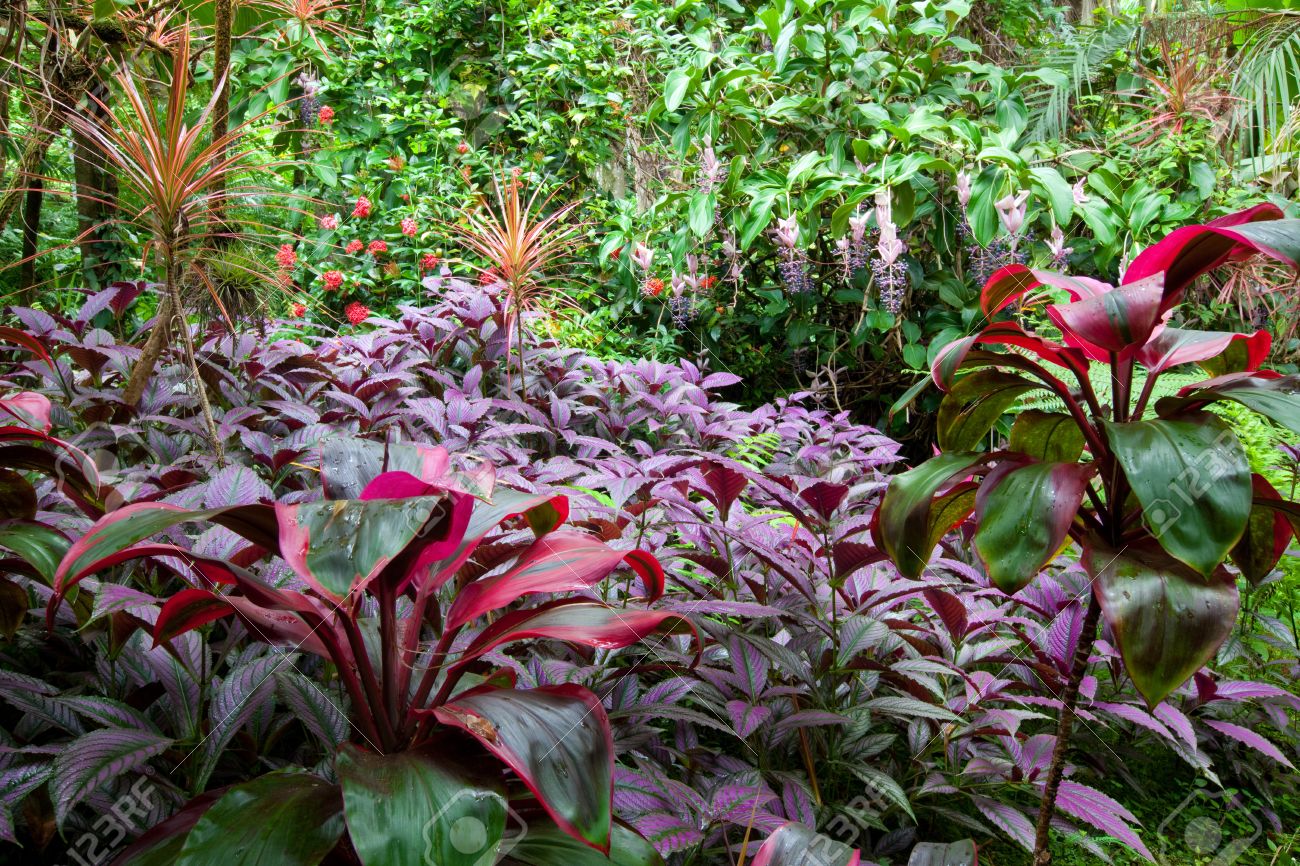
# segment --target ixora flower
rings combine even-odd
[[[418,222],[412,217],[404,217],[400,222],[400,229],[402,234],[408,237],[414,237],[418,232]]]
[[[286,243],[281,245],[276,255],[277,264],[283,269],[291,269],[297,262],[297,256],[291,244]]]
[[[372,255],[375,256],[388,252],[388,246],[386,242],[382,240],[372,240],[367,247],[367,252]]]
[[[366,218],[370,216],[372,208],[370,200],[365,196],[360,196],[356,201],[351,215],[356,218]]]
[[[301,318],[305,316],[307,308],[302,302],[296,302],[291,305],[290,309],[291,317],[296,318]]]
[[[421,271],[430,271],[434,269],[439,265],[441,261],[440,257],[432,253],[427,253],[422,256],[420,260],[420,267]]]
[[[347,319],[354,326],[363,323],[370,316],[371,312],[369,308],[363,304],[354,301],[347,305],[344,312]]]
[[[321,230],[334,230],[338,228],[339,222],[337,214],[327,214],[318,218],[318,225]]]
[[[320,108],[318,114],[317,118],[320,125],[326,126],[331,124],[335,116],[335,111],[332,107],[325,105]]]
[[[342,285],[344,278],[343,273],[338,270],[328,270],[321,275],[326,289],[331,291],[336,290]]]
[[[345,252],[350,255],[354,255],[362,251],[365,247],[364,242],[359,239],[354,239],[345,246]]]
[[[470,149],[469,144],[463,141],[456,146],[457,153],[463,155],[468,153]]]
[[[649,277],[642,283],[642,292],[645,297],[657,297],[664,291],[664,281],[656,277]]]

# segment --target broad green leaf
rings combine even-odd
[[[526,690],[501,689],[461,696],[434,711],[439,721],[465,730],[510,767],[529,788],[556,823],[568,833],[578,836],[602,851],[610,850],[613,747],[607,715],[598,698],[584,687],[568,684]]]
[[[1095,582],[1095,591],[1133,683],[1151,708],[1158,704],[1213,658],[1234,627],[1239,603],[1235,581],[1221,568],[1206,578],[1169,556],[1157,545],[1147,541],[1126,546],[1118,551],[1099,543],[1084,547],[1083,566]]]
[[[1164,417],[1175,415],[1190,406],[1195,407],[1214,401],[1229,400],[1236,402],[1300,435],[1300,376],[1294,375],[1272,378],[1255,375],[1229,375],[1200,384],[1183,388],[1176,397],[1165,398],[1157,402],[1157,411]]]
[[[694,71],[688,68],[678,68],[669,72],[665,80],[665,108],[669,111],[676,111],[681,105],[692,86]]]
[[[281,526],[281,555],[301,578],[329,597],[341,599],[363,588],[412,543],[432,520],[446,511],[447,500],[441,496],[421,496],[408,499],[336,500],[297,504],[277,504],[276,513]]]
[[[651,844],[633,830],[617,822],[613,825],[611,848],[608,856],[566,834],[552,823],[530,816],[526,830],[508,852],[504,852],[503,866],[514,864],[527,864],[531,866],[661,866],[663,861]]]
[[[975,449],[1002,415],[1025,393],[1043,386],[1031,380],[995,369],[985,369],[974,371],[956,381],[942,400],[938,411],[937,432],[939,446],[942,451],[967,451]]]
[[[1060,413],[1050,413],[1037,410],[1027,410],[1018,414],[1010,430],[1008,449],[1013,452],[1024,454],[1040,462],[1058,462],[1071,463],[1077,461],[1082,454],[1086,439],[1071,415]]]
[[[873,530],[878,546],[887,553],[903,575],[914,579],[922,573],[934,548],[933,536],[936,530],[951,528],[952,522],[943,528],[937,515],[946,509],[936,507],[936,493],[955,479],[970,471],[988,455],[973,453],[947,453],[935,457],[920,466],[896,476],[890,483],[876,515]],[[969,498],[972,508],[974,498],[972,494]]]
[[[1005,592],[1014,593],[1026,586],[1055,556],[1065,541],[1070,527],[1081,505],[1092,470],[1090,466],[1073,463],[1032,463],[986,479],[977,500],[976,518],[978,526],[973,539],[976,550],[994,583]]]
[[[295,770],[283,770],[270,773],[232,788],[207,810],[190,831],[175,866],[315,866],[334,848],[345,829],[339,788],[311,774]]]
[[[714,224],[716,201],[716,194],[697,191],[693,194],[690,202],[688,219],[691,230],[698,237],[704,237],[710,230]]]
[[[503,784],[487,767],[473,770],[454,762],[448,755],[417,749],[382,756],[345,743],[336,760],[351,841],[363,866],[401,866],[430,863],[440,866],[471,866],[491,862],[505,829],[506,809]]]
[[[1108,441],[1143,509],[1143,522],[1167,552],[1207,577],[1219,566],[1244,532],[1252,503],[1250,472],[1247,457],[1238,439],[1220,418],[1204,413],[1190,420],[1157,420],[1127,423],[1105,423]]]
[[[52,586],[59,562],[66,555],[71,543],[62,533],[47,525],[35,522],[6,522],[0,524],[0,546],[16,553],[43,577],[48,585]]]
[[[1056,168],[1048,166],[1038,166],[1030,169],[1029,173],[1050,202],[1056,223],[1061,226],[1067,226],[1072,215],[1074,204],[1073,192],[1070,184],[1064,179]]]

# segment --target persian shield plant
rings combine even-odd
[[[1211,660],[1234,626],[1239,604],[1236,578],[1224,566],[1230,560],[1245,579],[1258,583],[1273,569],[1300,523],[1300,506],[1285,501],[1262,476],[1252,473],[1243,447],[1227,424],[1205,408],[1216,401],[1233,401],[1300,433],[1300,378],[1260,369],[1270,350],[1270,335],[1195,331],[1169,325],[1172,313],[1195,278],[1227,262],[1263,255],[1295,268],[1300,260],[1300,220],[1284,219],[1278,207],[1263,205],[1207,223],[1179,229],[1138,256],[1117,285],[1014,265],[996,271],[982,291],[981,304],[989,326],[944,348],[933,363],[933,380],[945,393],[938,414],[939,455],[892,480],[873,525],[876,541],[906,577],[919,577],[944,533],[974,515],[973,547],[994,584],[1012,595],[1029,584],[1068,543],[1077,546],[1092,592],[1066,687],[1050,769],[1044,781],[1035,842],[1035,863],[1049,863],[1047,839],[1082,678],[1103,617],[1135,688],[1153,708]],[[1022,395],[1043,388],[1062,402],[1066,412],[1027,411],[1017,415],[1004,450],[979,451],[995,423]],[[1189,364],[1199,365],[1210,378],[1154,400],[1160,375]],[[1039,303],[1062,337],[1057,342],[1022,326],[1019,314]],[[1102,405],[1090,375],[1095,362],[1104,365],[1112,382],[1110,405]],[[1049,304],[1055,289],[1069,299]]]
[[[337,750],[331,773],[284,768],[219,792],[206,792],[126,850],[117,863],[253,863],[472,864],[494,860],[502,839],[527,826],[509,852],[516,862],[647,863],[658,860],[646,841],[612,819],[613,744],[607,715],[597,695],[576,684],[516,689],[514,672],[491,663],[491,653],[512,642],[541,637],[599,649],[628,646],[656,629],[690,627],[679,615],[568,595],[593,586],[624,564],[639,576],[647,601],[662,594],[664,575],[655,557],[641,550],[614,550],[593,536],[559,528],[568,515],[565,497],[497,488],[490,464],[467,473],[453,471],[446,449],[337,439],[321,449],[322,500],[308,502],[228,506],[195,511],[161,503],[129,504],[106,515],[69,549],[58,569],[49,615],[84,577],[141,558],[176,557],[189,569],[190,586],[169,597],[153,625],[154,642],[163,646],[197,627],[242,629],[255,640],[318,656],[332,673],[321,688],[343,692],[354,736]],[[149,539],[191,521],[215,522],[250,542],[230,559],[218,559]],[[277,555],[297,579],[274,585],[248,568],[267,552]]]

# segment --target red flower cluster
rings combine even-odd
[[[440,257],[432,253],[429,253],[422,256],[420,263],[420,267],[422,271],[430,271],[436,268],[440,263]]]
[[[287,243],[281,245],[276,255],[276,261],[281,268],[286,270],[291,268],[297,263],[297,257],[292,245]]]
[[[645,280],[642,286],[643,294],[647,297],[655,297],[661,294],[664,288],[664,283],[662,279],[655,277],[650,277]]]
[[[355,301],[347,305],[344,312],[347,319],[353,325],[358,325],[363,322],[370,316],[371,312],[369,308],[362,304]]]
[[[494,268],[488,268],[480,273],[478,280],[479,284],[483,286],[489,286],[499,282],[499,276]]]
[[[456,149],[459,154],[463,155],[467,153],[470,149],[468,143],[462,141],[457,145]]]
[[[718,283],[718,277],[715,275],[708,275],[700,279],[700,288],[706,291],[710,290]]]
[[[418,222],[412,217],[406,217],[401,220],[400,227],[401,233],[408,237],[414,237],[418,231]]]
[[[335,117],[335,110],[329,106],[324,106],[320,108],[318,115],[318,122],[322,125],[330,125]]]
[[[324,282],[326,290],[332,291],[337,289],[342,285],[344,277],[342,272],[338,270],[331,270],[323,273],[322,278]]]
[[[346,245],[345,250],[346,254],[354,255],[363,250],[365,245],[360,239],[354,239]]]
[[[370,200],[364,196],[360,196],[356,201],[352,214],[353,217],[360,218],[365,218],[370,216],[372,207]]]
[[[382,240],[372,240],[368,246],[367,251],[372,255],[377,256],[388,251],[388,246],[386,242]]]
[[[305,305],[299,302],[296,302],[291,305],[290,311],[293,318],[302,318],[306,313],[307,309]]]
[[[318,223],[319,227],[324,230],[333,230],[338,228],[338,221],[337,216],[330,214],[319,218]]]

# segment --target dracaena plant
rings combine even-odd
[[[1247,579],[1258,580],[1273,569],[1299,521],[1300,507],[1286,502],[1261,476],[1252,474],[1244,450],[1227,424],[1205,408],[1217,401],[1234,401],[1300,433],[1300,378],[1260,369],[1270,349],[1270,335],[1194,331],[1172,326],[1168,320],[1193,280],[1224,263],[1263,255],[1295,268],[1300,260],[1300,220],[1284,219],[1276,207],[1265,205],[1176,231],[1135,258],[1118,285],[1011,265],[992,275],[980,297],[989,326],[942,349],[933,366],[933,379],[945,393],[938,415],[939,455],[892,480],[873,524],[876,541],[906,577],[920,577],[941,535],[974,514],[973,546],[995,584],[1009,594],[1025,588],[1068,542],[1077,546],[1092,588],[1073,664],[1060,698],[1063,706],[1036,829],[1035,863],[1049,862],[1048,835],[1081,683],[1102,616],[1134,685],[1153,708],[1210,661],[1233,627],[1238,609],[1237,583],[1224,564],[1230,559]],[[1064,403],[1066,413],[1024,412],[1012,424],[1006,449],[990,452],[977,450],[1001,415],[1024,393],[1046,388]],[[1049,299],[1053,289],[1069,298],[1046,306],[1046,318],[1061,332],[1060,342],[1034,333],[1011,316]],[[1212,377],[1153,402],[1160,375],[1196,363]],[[1092,362],[1104,364],[1112,383],[1111,406],[1101,405],[1090,376]]]
[[[615,550],[588,534],[559,529],[568,514],[565,497],[496,488],[489,463],[467,472],[454,472],[445,449],[339,439],[322,446],[323,499],[313,502],[243,505],[191,510],[164,503],[136,503],[108,513],[71,547],[58,568],[49,615],[84,577],[130,560],[180,556],[192,583],[166,600],[151,630],[155,644],[166,646],[197,628],[242,627],[255,640],[319,656],[329,665],[345,694],[354,738],[341,746],[333,763],[337,783],[307,772],[279,771],[232,788],[221,797],[202,796],[128,849],[118,862],[143,863],[178,854],[183,862],[219,862],[241,855],[256,836],[263,862],[315,864],[351,849],[365,866],[425,862],[473,864],[526,823],[509,856],[523,862],[543,862],[558,849],[580,862],[651,861],[656,857],[645,841],[611,819],[613,748],[607,715],[597,695],[576,684],[517,690],[511,670],[491,668],[483,657],[512,642],[539,637],[604,649],[628,646],[654,630],[690,628],[679,615],[565,595],[595,586],[621,565],[632,567],[650,601],[662,594],[664,575],[655,557],[641,550]],[[146,539],[190,521],[210,521],[239,535],[251,544],[227,560]],[[278,587],[248,569],[265,551],[278,555],[299,581]],[[461,838],[469,818],[483,838]],[[560,596],[538,604],[520,603],[539,595]]]

